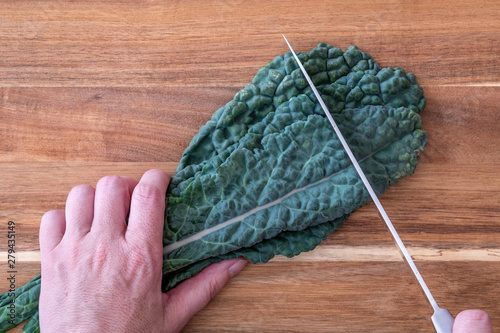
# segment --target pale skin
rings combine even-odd
[[[150,170],[144,174],[139,182],[128,177],[108,176],[98,182],[95,189],[87,184],[74,187],[69,193],[64,211],[49,211],[42,218],[40,229],[40,246],[42,261],[42,284],[39,304],[41,332],[177,332],[222,289],[224,285],[246,265],[247,261],[243,259],[226,260],[212,265],[167,293],[161,293],[162,259],[162,234],[165,204],[165,193],[170,177],[162,170]],[[490,319],[485,312],[478,310],[465,310],[456,317],[453,333],[492,333]]]

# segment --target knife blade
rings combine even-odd
[[[302,73],[306,79],[320,105],[331,124],[337,136],[341,142],[352,163],[376,206],[381,217],[384,221],[400,251],[403,258],[411,269],[428,301],[434,310],[434,313],[431,318],[432,322],[437,333],[451,333],[454,321],[454,318],[448,310],[440,308],[431,293],[402,241],[383,207],[369,182],[334,120],[303,65],[286,38],[283,34],[285,40]]]

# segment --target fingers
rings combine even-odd
[[[66,203],[66,211],[50,211],[45,214],[40,225],[40,245],[50,250],[57,246],[64,235],[72,236],[77,239],[81,238],[90,231],[100,234],[116,236],[124,234],[127,226],[126,219],[129,214],[132,193],[133,193],[134,211],[130,218],[132,227],[131,233],[137,233],[149,241],[155,236],[161,244],[164,212],[165,206],[165,194],[169,179],[165,172],[158,170],[150,170],[142,177],[140,186],[134,189],[138,182],[129,177],[109,176],[103,178],[98,182],[95,191],[90,185],[80,185],[75,187],[70,191]]]
[[[163,231],[165,204],[165,197],[168,184],[170,179],[164,171],[154,169],[146,172],[141,179],[135,188],[132,195],[128,228],[125,237],[127,241],[142,245],[150,244],[157,245],[161,248]]]
[[[53,210],[44,214],[41,220],[39,235],[40,250],[42,257],[46,253],[51,251],[59,244],[65,233],[66,224],[65,219],[65,215],[64,211],[60,210]]]
[[[185,281],[175,288],[165,294],[166,301],[165,310],[166,325],[173,328],[173,332],[177,328],[180,330],[195,314],[208,304],[211,299],[218,293],[229,280],[232,277],[241,271],[248,262],[244,259],[239,258],[237,259],[225,260],[219,263],[213,264],[208,267],[193,277]]]
[[[89,185],[80,185],[73,188],[70,192],[66,201],[66,207],[65,214],[67,223],[66,228],[66,235],[72,236],[78,239],[82,237],[90,231],[94,214],[94,198],[95,192],[94,188]]]
[[[131,178],[127,177],[112,176],[108,176],[100,179],[96,186],[94,204],[94,218],[92,222],[91,231],[97,234],[107,235],[111,237],[116,237],[124,234],[126,227],[126,219],[129,211],[130,203],[130,196],[137,182]]]
[[[492,325],[489,317],[487,313],[483,311],[479,310],[465,310],[458,314],[456,317],[453,328],[453,333],[492,333]]]

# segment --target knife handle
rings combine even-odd
[[[431,318],[433,324],[435,329],[436,333],[452,333],[454,321],[454,318],[448,310],[444,309],[442,309],[438,307],[434,312],[433,316]]]

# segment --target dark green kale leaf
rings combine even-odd
[[[233,100],[217,111],[194,138],[184,154],[168,191],[164,236],[164,289],[168,290],[184,279],[195,274],[212,262],[243,256],[254,262],[265,262],[278,254],[290,256],[312,249],[331,232],[341,225],[350,213],[370,201],[368,194],[291,54],[287,53],[260,69],[253,81],[238,93]],[[420,113],[425,106],[425,98],[413,74],[407,74],[400,68],[381,68],[370,56],[353,46],[345,52],[323,43],[310,52],[299,56],[323,98],[378,195],[403,177],[414,172],[420,153],[426,145],[426,133],[422,131]],[[317,229],[329,231],[320,237],[313,232]]]

